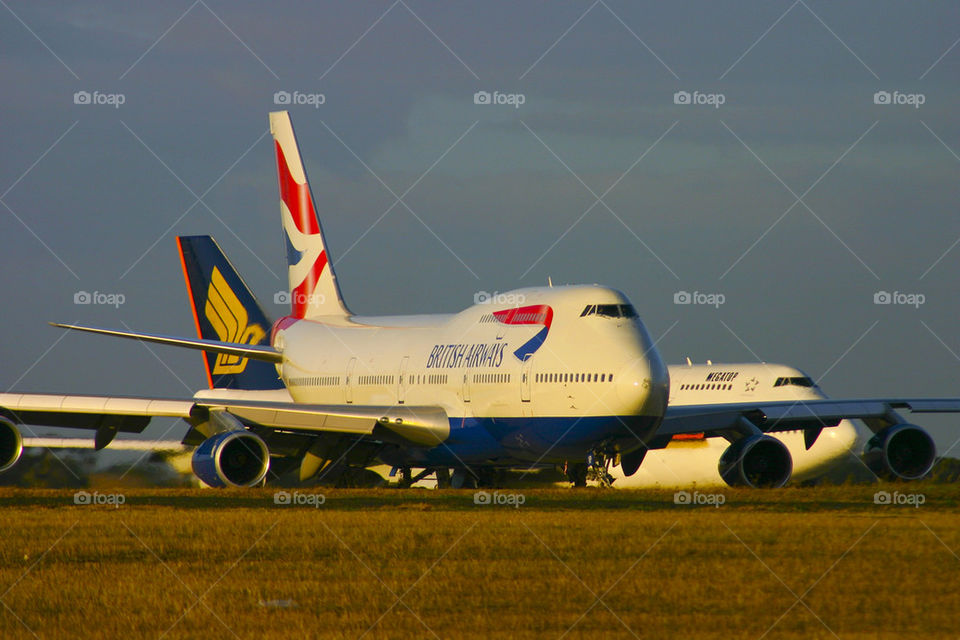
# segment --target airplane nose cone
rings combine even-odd
[[[630,362],[619,371],[615,380],[617,396],[627,414],[662,416],[666,410],[669,391],[669,377],[667,368],[659,358],[640,357]]]

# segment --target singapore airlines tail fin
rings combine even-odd
[[[269,345],[270,321],[248,287],[211,236],[180,236],[177,240],[188,293],[196,324],[199,338],[238,344]],[[210,388],[222,388],[252,390],[279,389],[284,388],[273,363],[226,353],[204,352],[203,356]]]
[[[282,223],[285,237],[288,260],[289,291],[292,317],[309,319],[333,316],[346,316],[351,315],[343,301],[329,257],[295,135],[288,112],[270,112],[270,129],[274,140],[277,163]]]

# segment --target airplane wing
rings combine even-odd
[[[375,457],[384,446],[435,446],[445,441],[449,434],[449,420],[443,408],[431,406],[310,405],[284,401],[247,400],[240,398],[195,398],[187,400],[127,397],[0,393],[0,472],[10,468],[20,457],[24,444],[18,425],[26,424],[95,430],[94,447],[98,451],[111,444],[118,432],[141,433],[154,417],[179,417],[190,425],[182,444],[197,447],[192,458],[193,472],[210,486],[253,486],[261,482],[274,461],[280,473],[299,467],[301,481],[311,478],[321,470],[345,461],[349,453],[364,465]]]
[[[130,397],[0,393],[0,414],[16,424],[23,424],[97,430],[97,450],[105,447],[117,432],[141,433],[153,417],[179,417],[193,426],[197,433],[208,437],[217,431],[203,427],[209,423],[212,414],[228,414],[246,427],[268,432],[274,430],[311,434],[332,433],[400,439],[410,443],[432,446],[444,441],[450,432],[446,411],[439,407],[421,406],[313,405],[296,403],[217,398],[184,400]]]
[[[912,413],[960,413],[960,398],[940,398],[936,399],[826,399],[705,405],[670,406],[660,427],[647,444],[649,448],[664,448],[674,435],[705,432],[709,436],[737,436],[802,429],[808,433],[808,449],[824,427],[836,426],[843,419],[863,419],[874,433],[886,427],[906,422],[897,414],[897,410],[906,410]]]
[[[722,478],[732,486],[782,486],[789,480],[792,469],[790,453],[782,443],[765,434],[778,432],[803,430],[805,447],[810,450],[824,429],[838,425],[843,420],[860,418],[874,434],[863,453],[863,462],[876,474],[906,480],[922,479],[930,470],[936,459],[936,447],[931,437],[922,428],[908,423],[897,411],[904,410],[914,413],[960,413],[960,398],[922,399],[826,399],[677,406],[669,406],[657,431],[645,441],[643,446],[622,456],[621,463],[624,473],[629,476],[636,472],[649,450],[665,448],[674,436],[691,433],[702,433],[709,437],[723,437],[731,443],[719,460],[718,467]]]

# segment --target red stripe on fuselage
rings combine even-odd
[[[291,213],[294,222],[298,230],[303,234],[312,235],[319,232],[319,227],[308,183],[299,184],[293,178],[280,144],[275,141],[279,184],[281,199],[287,206]]]

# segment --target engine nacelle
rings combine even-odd
[[[213,487],[246,487],[253,486],[263,481],[269,469],[270,456],[267,446],[259,436],[246,430],[238,430],[220,433],[205,440],[195,451],[192,458],[192,469],[196,476],[205,483]]]
[[[15,465],[21,456],[23,449],[23,441],[19,430],[15,424],[4,418],[0,418],[0,472],[6,471]]]
[[[767,435],[758,434],[743,438],[730,445],[724,452],[719,460],[718,471],[725,482],[731,486],[744,486],[754,488],[778,488],[784,486],[790,479],[792,472],[792,458],[787,448],[780,440]]]
[[[915,425],[903,423],[886,427],[878,432],[868,441],[863,456],[863,460],[871,470],[879,476],[889,479],[916,480],[926,476],[932,468],[936,458],[936,447],[932,439],[925,430]]]

